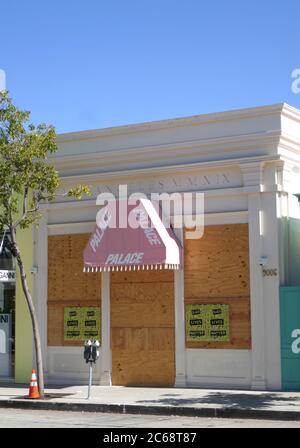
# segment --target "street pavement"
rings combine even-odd
[[[209,417],[238,418],[286,420],[300,420],[300,392],[284,392],[229,390],[185,388],[151,388],[114,386],[110,387],[98,386],[92,386],[91,400],[87,400],[87,386],[55,386],[46,388],[46,400],[28,400],[28,386],[8,385],[0,384],[0,408],[19,408],[63,411],[105,412],[123,414],[138,414],[195,417]]]
[[[210,418],[194,417],[176,417],[172,416],[126,415],[103,413],[91,413],[56,411],[43,411],[12,409],[0,409],[0,428],[105,428],[109,429],[126,428],[184,428],[188,430],[194,428],[300,428],[300,421],[286,421],[243,419]]]

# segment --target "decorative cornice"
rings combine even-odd
[[[99,150],[95,151],[95,144],[92,152],[85,153],[84,145],[80,154],[61,155],[57,154],[49,159],[66,179],[67,174],[79,172],[89,177],[90,173],[108,174],[113,171],[126,174],[129,170],[137,172],[151,169],[158,170],[161,166],[165,170],[169,168],[170,160],[183,166],[192,163],[199,163],[203,164],[215,160],[225,164],[225,160],[233,160],[235,156],[240,158],[244,152],[246,158],[253,153],[260,154],[281,154],[285,158],[293,159],[300,164],[300,141],[296,136],[288,134],[280,129],[280,123],[277,130],[265,130],[244,134],[189,140],[184,141],[142,146],[136,143],[122,148],[103,149],[101,141],[102,137],[126,135],[173,128],[183,126],[200,125],[245,119],[250,119],[274,115],[287,117],[300,123],[300,110],[285,103],[275,104],[275,105],[206,114],[180,118],[94,130],[62,134],[57,137],[58,144],[86,141],[99,139]]]
[[[234,152],[249,151],[257,151],[258,146],[261,151],[264,147],[271,146],[277,147],[280,139],[280,133],[276,131],[268,133],[255,133],[236,136],[224,137],[159,145],[139,147],[134,147],[95,152],[84,154],[78,154],[50,157],[49,160],[55,165],[58,170],[82,168],[88,169],[94,167],[98,163],[102,169],[115,165],[126,164],[137,164],[156,163],[157,166],[160,160],[167,160],[178,158],[194,158],[201,159],[205,162],[216,158],[225,159]]]
[[[91,139],[95,139],[101,137],[130,134],[148,131],[184,126],[200,125],[215,122],[215,123],[229,120],[253,118],[263,116],[281,114],[284,108],[286,114],[296,114],[297,109],[291,107],[284,103],[274,104],[275,105],[262,106],[251,108],[247,108],[221,112],[204,114],[178,118],[147,122],[136,124],[124,125],[100,129],[87,130],[83,131],[58,134],[57,139],[58,143]]]
[[[278,148],[278,152],[283,159],[288,159],[299,165],[300,163],[300,140],[297,140],[292,136],[285,134],[283,134],[280,139],[279,145]]]
[[[300,124],[300,110],[286,103],[283,103],[282,106],[282,115],[292,119],[299,122]]]

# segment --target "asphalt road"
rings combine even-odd
[[[192,417],[183,417],[119,414],[70,412],[22,410],[12,409],[0,409],[0,428],[188,428],[274,428],[300,428],[300,421],[247,420],[245,419],[223,419]]]

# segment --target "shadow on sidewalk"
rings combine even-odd
[[[213,392],[197,398],[180,398],[180,394],[167,394],[156,400],[140,400],[135,403],[141,404],[175,406],[194,406],[203,404],[210,405],[221,405],[227,408],[232,409],[236,408],[243,409],[247,409],[251,408],[256,409],[265,409],[275,405],[276,406],[300,406],[300,401],[298,396],[291,396],[285,397],[281,395],[269,393],[267,394],[262,393],[258,395],[253,395],[245,393],[236,393],[232,394],[224,392]]]

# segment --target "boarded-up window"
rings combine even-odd
[[[66,345],[71,346],[82,345],[82,341],[68,341],[64,340],[64,308],[69,307],[97,307],[101,306],[101,273],[83,273],[83,252],[91,234],[74,234],[69,235],[50,236],[48,239],[48,346],[61,346]]]
[[[204,236],[197,240],[185,239],[185,255],[184,259],[185,265],[185,304],[192,304],[199,305],[204,304],[229,305],[229,341],[200,341],[186,342],[186,346],[192,348],[226,348],[247,349],[251,348],[250,298],[249,250],[248,229],[248,224],[236,224],[232,225],[205,226]]]

